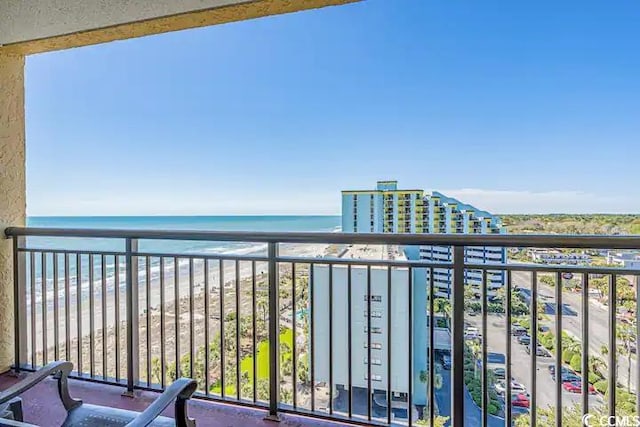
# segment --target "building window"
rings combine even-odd
[[[371,317],[374,318],[382,318],[382,312],[378,311],[372,311],[371,313]],[[367,317],[368,315],[368,313],[366,309],[364,312],[364,317]]]
[[[372,295],[371,297],[371,301],[376,302],[382,302],[382,296],[380,295]],[[364,297],[364,301],[367,301],[367,294],[365,294]]]
[[[382,332],[382,328],[380,327],[375,327],[375,326],[371,328],[371,332],[375,334],[381,334]],[[368,327],[365,326],[364,329],[364,333],[368,333]]]
[[[381,365],[381,360],[376,358],[372,358],[371,360],[371,364],[374,365]],[[366,356],[363,361],[364,361],[364,364],[368,364],[368,359]]]
[[[382,377],[379,375],[374,374],[373,376],[372,374],[372,381],[378,381],[378,382],[382,381]],[[365,381],[366,380],[368,380],[368,376],[366,373],[364,376]]]
[[[381,350],[382,348],[382,344],[380,343],[372,342],[371,344],[371,348],[375,350]],[[365,349],[368,348],[367,341],[366,343],[365,341],[364,346]]]

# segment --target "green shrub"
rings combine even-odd
[[[604,394],[607,391],[608,385],[606,380],[602,380],[595,382],[593,385],[597,392]]]
[[[465,384],[470,384],[470,383],[475,377],[474,373],[472,372],[467,371],[466,373],[465,371],[464,378]]]
[[[474,392],[470,392],[471,396],[475,403],[479,406],[481,405],[481,392],[476,390],[472,391]]]
[[[489,403],[487,406],[487,410],[489,414],[493,415],[497,415],[499,411],[499,406],[496,405],[492,403]]]
[[[573,370],[579,373],[581,373],[582,363],[582,357],[578,354],[574,354],[574,355],[570,360],[569,364]]]
[[[562,353],[562,361],[565,363],[570,363],[571,360],[575,354],[572,351],[568,350],[564,350]]]
[[[599,381],[602,380],[602,377],[596,373],[590,372],[588,375],[588,381],[590,384],[594,384]]]
[[[554,343],[555,339],[552,333],[548,332],[549,333],[542,333],[539,339],[539,340],[543,346],[547,348],[548,350],[553,352],[554,350]]]

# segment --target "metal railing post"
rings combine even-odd
[[[279,421],[278,411],[279,399],[279,317],[278,266],[277,260],[278,252],[278,244],[274,242],[268,242],[268,275],[269,297],[269,391],[269,412],[265,419],[272,421]]]
[[[452,387],[451,400],[452,416],[451,425],[454,427],[460,427],[464,425],[464,329],[464,294],[465,246],[454,246],[453,273],[454,280],[453,287],[452,332]],[[484,365],[482,369],[487,369]]]
[[[129,397],[134,397],[134,388],[139,378],[139,321],[138,278],[138,257],[133,255],[138,252],[138,240],[134,238],[127,238],[125,259],[126,265],[126,311],[127,327],[126,331],[127,341],[126,357],[127,363],[127,390],[122,395]]]
[[[617,371],[616,367],[617,359],[616,351],[617,332],[616,328],[617,300],[616,287],[617,289],[617,275],[614,274],[609,277],[609,293],[608,298],[609,320],[608,324],[609,330],[609,358],[608,362],[609,366],[608,387],[608,412],[610,419],[616,416],[616,399],[617,377]]]
[[[20,373],[21,363],[27,359],[27,336],[26,329],[22,330],[21,326],[27,324],[26,306],[26,253],[18,251],[20,247],[24,247],[26,240],[25,236],[17,236],[13,238],[13,247],[14,301],[14,371],[17,376]]]

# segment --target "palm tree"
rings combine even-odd
[[[618,353],[623,356],[627,356],[627,387],[629,392],[631,393],[631,388],[630,384],[631,378],[631,344],[636,342],[636,338],[633,329],[629,325],[625,324],[617,324],[617,338],[621,341],[623,345],[618,347]]]
[[[609,348],[605,345],[601,345],[600,350],[600,351],[603,356],[607,356],[609,352]]]
[[[444,298],[434,298],[434,313],[440,313],[444,314],[448,326],[451,312],[451,303],[448,299]]]
[[[592,372],[600,375],[602,369],[606,368],[607,364],[606,363],[602,358],[592,355],[590,357],[589,355],[588,363],[590,371]]]

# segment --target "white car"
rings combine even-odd
[[[527,394],[525,386],[517,382],[513,381],[511,383],[511,394]],[[496,392],[500,395],[504,395],[506,392],[506,381],[498,381],[495,385]]]
[[[471,327],[467,327],[465,330],[465,339],[470,340],[479,339],[483,336],[482,335],[478,329],[479,328]]]

